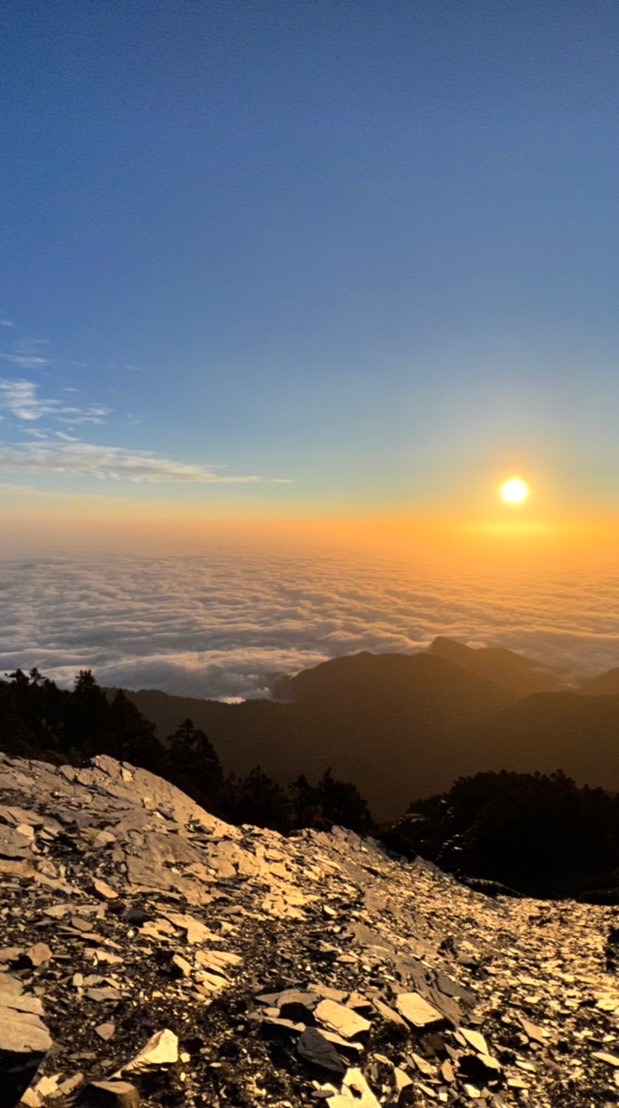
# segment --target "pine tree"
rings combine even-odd
[[[168,739],[168,747],[165,757],[165,773],[169,779],[202,806],[218,814],[221,804],[221,796],[223,784],[223,772],[219,758],[211,742],[203,731],[195,727],[191,719],[185,719]]]

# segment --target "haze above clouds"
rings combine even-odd
[[[100,560],[64,558],[2,562],[0,589],[0,672],[36,667],[54,679],[69,684],[79,669],[91,668],[101,684],[131,688],[158,688],[174,694],[222,699],[266,695],[273,675],[292,673],[331,657],[366,650],[374,652],[410,652],[425,648],[436,635],[446,635],[474,645],[503,645],[576,675],[599,672],[619,664],[619,632],[613,615],[619,599],[619,577],[596,575],[575,580],[569,574],[506,576],[463,572],[437,575],[429,568],[381,558],[344,553],[310,557],[298,552],[244,552],[218,548],[203,556],[128,557]]]

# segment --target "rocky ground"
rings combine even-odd
[[[462,886],[427,863],[398,861],[376,843],[344,831],[304,832],[287,839],[269,831],[224,825],[160,778],[101,756],[83,770],[0,757],[0,1108],[62,1106],[285,1108],[325,1103],[330,1108],[482,1103],[565,1108],[619,1104],[619,934],[616,908],[487,896]]]

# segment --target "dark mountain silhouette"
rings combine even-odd
[[[540,693],[516,703],[469,732],[468,739],[472,756],[479,769],[508,770],[530,773],[536,771],[551,773],[559,768],[580,784],[603,787],[612,791],[619,791],[619,696],[587,696],[574,692]]]
[[[604,673],[593,678],[588,679],[582,682],[576,691],[583,694],[595,696],[600,695],[619,695],[619,667],[615,667]]]
[[[230,704],[218,701],[176,696],[155,690],[127,691],[127,695],[156,726],[159,736],[163,738],[177,728],[180,719],[190,718],[196,727],[204,730],[216,749],[226,772],[242,773],[259,764],[280,782],[287,781],[298,772],[298,759],[289,755],[288,751],[299,749],[301,741],[290,706],[267,700],[256,700]],[[279,767],[280,773],[273,773],[272,766]],[[312,760],[308,751],[308,764]]]
[[[560,768],[578,783],[619,790],[619,696],[585,696],[574,691],[539,691],[524,697],[519,689],[559,680],[558,675],[540,669],[534,662],[510,651],[495,649],[474,650],[440,638],[428,653],[405,655],[363,653],[331,660],[273,683],[273,701],[257,700],[231,705],[214,701],[180,698],[149,690],[127,694],[165,737],[187,716],[208,734],[226,772],[245,774],[258,763],[269,776],[283,785],[302,772],[314,780],[331,767],[336,776],[356,784],[379,822],[395,819],[414,797],[444,792],[458,776],[491,770],[552,773]]]
[[[475,651],[440,639],[431,652],[412,655],[362,653],[332,660],[273,683],[274,700],[256,700],[233,704],[171,696],[154,690],[135,693],[100,689],[89,671],[81,671],[72,692],[61,690],[36,671],[12,674],[9,683],[0,685],[0,749],[27,756],[65,757],[77,763],[97,752],[136,761],[149,768],[163,768],[174,779],[181,778],[187,790],[209,797],[211,785],[235,811],[247,792],[253,805],[262,779],[286,790],[303,775],[310,790],[329,770],[334,781],[354,785],[381,824],[399,817],[413,798],[445,792],[456,778],[484,771],[553,772],[560,769],[580,784],[619,790],[619,695],[588,696],[576,691],[539,692],[523,697],[512,686],[540,675],[533,663],[507,651]],[[221,778],[200,782],[200,750],[212,750],[212,764],[220,763]],[[304,785],[299,798],[299,810],[315,806]],[[222,779],[237,778],[226,799],[221,791]],[[498,681],[471,671],[471,665],[499,674]],[[170,761],[171,742],[175,734],[181,749]],[[322,810],[334,807],[325,786]],[[446,652],[465,660],[464,666],[439,655]],[[244,780],[258,768],[262,776]]]
[[[544,691],[557,691],[565,685],[560,673],[542,666],[526,656],[504,648],[493,647],[481,648],[473,648],[445,637],[438,636],[429,647],[430,653],[452,662],[473,673],[493,681],[521,697]]]
[[[275,683],[274,693],[281,701],[249,701],[236,705],[172,697],[148,691],[127,694],[145,715],[154,721],[163,736],[187,715],[209,735],[226,771],[245,772],[258,762],[272,778],[283,783],[301,771],[314,778],[330,766],[337,777],[355,782],[378,820],[395,818],[414,796],[446,789],[456,776],[472,768],[464,736],[472,728],[514,702],[514,695],[484,678],[474,675],[446,660],[423,653],[415,655],[363,654],[334,659]]]

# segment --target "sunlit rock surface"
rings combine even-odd
[[[0,757],[0,1107],[63,1105],[267,1106],[277,1108],[326,1103],[329,1108],[481,1103],[577,1107],[619,1102],[619,983],[614,955],[617,914],[612,908],[484,896],[459,885],[426,862],[399,862],[374,843],[342,830],[300,833],[289,839],[253,827],[233,828],[212,817],[172,786],[148,773],[100,756],[84,770]]]

